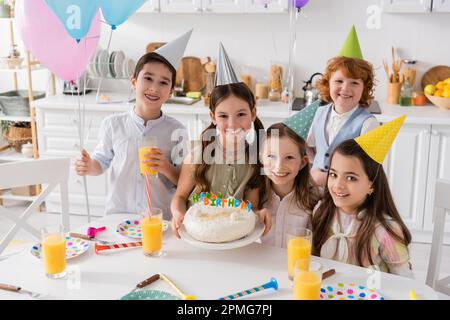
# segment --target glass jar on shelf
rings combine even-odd
[[[404,65],[403,72],[404,79],[407,79],[411,88],[414,88],[416,77],[416,68],[415,66],[417,62],[416,60],[406,59],[403,60]]]
[[[400,106],[411,106],[412,104],[413,91],[408,79],[406,77],[401,87],[400,94],[399,102]]]

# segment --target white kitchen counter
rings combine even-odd
[[[379,102],[383,113],[375,115],[380,122],[386,122],[404,114],[408,115],[404,123],[421,124],[450,125],[450,111],[440,109],[432,105],[413,107],[403,107],[396,105],[390,105],[384,102]],[[265,118],[284,119],[298,111],[289,110],[288,105],[278,102],[271,102],[267,100],[258,101],[257,110],[258,115],[261,119]],[[78,108],[78,100],[77,96],[61,95],[49,96],[34,102],[35,108],[58,109],[68,109],[72,110]],[[210,110],[204,104],[202,100],[192,105],[174,104],[164,104],[162,110],[168,114],[175,116],[178,114],[194,114],[207,116]],[[85,106],[86,110],[97,111],[122,112],[130,109],[133,105],[132,103],[119,103],[99,104],[95,102],[95,94],[91,93],[86,95],[86,99]],[[109,96],[111,101],[118,100],[126,100],[127,97],[123,95],[112,95]],[[82,96],[79,101],[83,102]]]

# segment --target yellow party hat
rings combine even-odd
[[[355,26],[353,25],[346,39],[344,44],[341,49],[338,55],[350,58],[356,58],[363,59],[363,57],[359,43],[358,37],[356,31]]]
[[[380,164],[382,164],[406,117],[406,115],[403,115],[372,130],[354,139],[366,153],[368,155],[375,161]]]

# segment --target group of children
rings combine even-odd
[[[411,237],[395,206],[382,165],[384,159],[403,122],[404,117],[378,127],[378,122],[367,110],[373,97],[374,76],[371,64],[364,60],[353,28],[338,56],[330,60],[323,77],[318,84],[321,98],[330,104],[320,107],[317,101],[283,122],[271,125],[265,132],[256,112],[256,100],[251,90],[237,78],[222,45],[220,49],[215,88],[211,94],[209,107],[211,123],[203,132],[198,143],[192,143],[188,149],[179,147],[188,144],[182,134],[175,138],[170,133],[177,129],[184,129],[183,124],[161,112],[162,104],[169,98],[174,89],[176,68],[183,53],[190,33],[175,40],[178,45],[167,44],[156,52],[145,54],[139,61],[131,81],[136,94],[136,103],[133,110],[106,118],[103,122],[99,143],[91,158],[85,150],[75,164],[78,175],[99,175],[110,167],[110,180],[106,213],[133,213],[146,211],[143,179],[139,172],[138,141],[148,135],[157,135],[159,148],[147,156],[146,165],[159,172],[158,179],[151,179],[152,204],[163,209],[165,219],[171,219],[173,231],[177,237],[192,195],[199,192],[208,192],[250,201],[258,218],[266,227],[261,240],[263,244],[286,247],[286,233],[290,228],[305,227],[313,230],[313,254],[327,258],[366,267],[375,265],[382,271],[408,276],[412,275],[408,249]],[[174,55],[173,48],[179,49]]]

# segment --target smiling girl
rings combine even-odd
[[[381,271],[411,277],[412,273],[409,258],[408,246],[411,241],[411,235],[396,209],[382,165],[373,160],[353,138],[343,142],[337,146],[333,153],[326,187],[323,199],[313,213],[312,223],[313,231],[313,253],[322,257],[365,267],[374,266]]]
[[[310,228],[310,219],[313,209],[319,198],[319,192],[310,175],[310,170],[308,158],[306,154],[306,145],[304,139],[286,125],[282,123],[278,123],[271,126],[267,129],[267,135],[263,145],[262,157],[266,178],[264,191],[261,197],[261,201],[266,210],[272,215],[272,227],[268,234],[261,239],[263,243],[282,248],[286,248],[286,232],[288,228]]]
[[[253,208],[259,208],[259,200],[258,189],[262,182],[262,177],[260,173],[260,164],[256,161],[251,161],[250,146],[245,140],[249,133],[258,137],[258,131],[264,127],[256,115],[255,97],[250,90],[243,82],[215,86],[211,94],[210,103],[210,111],[211,123],[201,134],[200,148],[195,148],[193,153],[185,158],[181,171],[177,189],[171,204],[171,208],[173,216],[172,225],[175,234],[179,237],[178,231],[181,225],[192,195],[201,192],[209,192],[217,195],[221,194],[224,198],[231,197],[250,201]],[[270,227],[266,222],[266,232]],[[258,147],[258,138],[255,143]]]

